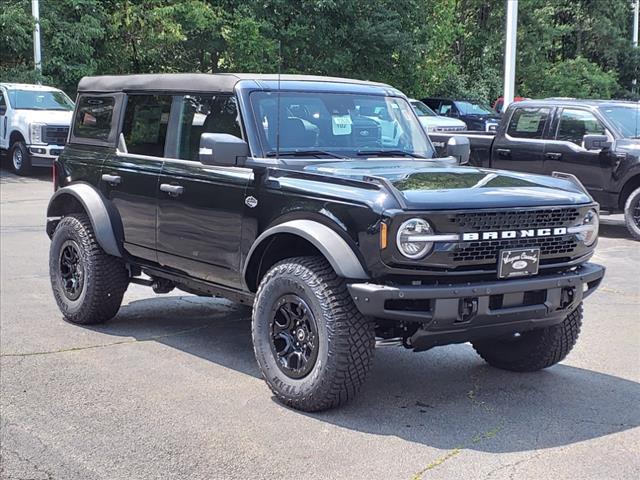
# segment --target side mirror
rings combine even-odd
[[[610,147],[611,143],[606,135],[592,134],[588,134],[583,136],[583,145],[586,150],[601,150]]]
[[[202,164],[210,165],[229,166],[243,166],[249,153],[249,148],[247,143],[243,140],[235,136],[229,134],[213,133],[203,133],[200,138],[199,159]]]
[[[446,148],[446,155],[449,156],[454,157],[458,159],[458,164],[461,165],[468,164],[470,155],[470,143],[468,137],[463,137],[453,136],[447,141]]]

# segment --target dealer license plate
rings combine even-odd
[[[520,249],[502,250],[499,255],[498,274],[498,278],[508,278],[534,275],[538,273],[540,256],[540,248],[533,248],[531,249]]]

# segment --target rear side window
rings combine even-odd
[[[108,96],[93,97],[91,96],[84,96],[80,98],[77,107],[74,122],[73,135],[77,138],[102,141],[103,142],[108,141],[110,136],[115,104],[115,98]]]
[[[512,115],[506,133],[512,137],[534,139],[542,139],[545,125],[549,116],[550,108],[517,108]]]
[[[171,96],[147,95],[132,95],[128,97],[122,133],[125,139],[128,153],[159,157],[163,157],[171,104]]]

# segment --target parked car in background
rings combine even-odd
[[[493,106],[493,108],[497,113],[501,114],[503,113],[504,105],[504,97],[500,96],[495,102]],[[530,100],[529,98],[525,97],[516,96],[515,98],[514,96],[513,102],[518,102],[526,100]]]
[[[430,108],[422,102],[414,99],[409,99],[410,102],[421,123],[429,133],[431,132],[463,131],[467,129],[466,125],[463,121],[453,118],[446,117],[438,115]]]
[[[586,188],[605,213],[624,213],[627,227],[634,237],[640,241],[640,104],[636,102],[563,99],[554,98],[543,100],[529,100],[510,104],[496,133],[465,133],[471,144],[470,165],[543,174],[562,172],[574,175]],[[443,148],[451,138],[451,133],[430,136],[436,148]]]
[[[488,106],[483,105],[478,102],[470,100],[457,100],[445,98],[435,98],[431,97],[422,99],[422,101],[439,115],[458,119],[464,122],[470,131],[495,131],[500,120],[500,116]]]
[[[50,166],[63,149],[67,139],[74,103],[63,91],[52,87],[37,85],[9,83],[0,83],[0,150],[8,152],[11,167],[18,175],[28,175],[32,167],[43,166]]]

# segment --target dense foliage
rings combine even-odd
[[[43,73],[41,81],[62,87],[72,94],[80,77],[91,74],[200,71],[205,72],[232,71],[277,72],[280,43],[283,72],[324,74],[376,80],[391,83],[411,95],[446,94],[493,100],[501,94],[504,44],[505,0],[41,0]],[[519,0],[517,94],[522,96],[631,97],[632,79],[639,73],[640,54],[631,47],[632,14],[629,0]],[[34,81],[30,0],[0,0],[0,81]]]

